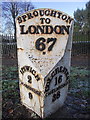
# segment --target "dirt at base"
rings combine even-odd
[[[88,100],[80,98],[79,98],[69,95],[68,95],[66,100],[63,106],[60,108],[53,114],[51,114],[48,118],[52,119],[59,118],[57,119],[64,118],[79,118],[77,119],[81,118],[85,120],[86,119],[90,119],[90,98],[86,99]],[[24,106],[20,104],[18,104],[15,108],[15,105],[13,110],[13,101],[9,100],[9,102],[4,105],[6,105],[3,111],[3,119],[1,120],[7,120],[8,118],[11,119],[36,119],[34,118],[38,119],[36,118],[40,119],[40,117],[34,113],[34,112],[29,109],[28,109]]]
[[[89,102],[87,101],[90,100],[90,98],[86,99],[88,100],[81,99],[83,98],[79,98],[72,96],[68,95],[63,107],[59,109],[57,110],[59,111],[57,111],[49,117],[52,118],[76,118],[80,119],[78,118],[86,119],[90,119],[90,107],[89,110],[87,106],[90,106]]]

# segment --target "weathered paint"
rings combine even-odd
[[[22,104],[31,109],[35,112],[41,117],[46,117],[57,110],[58,108],[62,106],[65,100],[67,93],[68,89],[69,77],[70,69],[71,51],[72,41],[73,23],[73,19],[69,16],[63,12],[51,9],[37,9],[28,12],[18,17],[17,17],[16,21],[17,29],[17,40],[18,60],[19,71],[20,87],[20,92]],[[41,10],[43,14],[39,14]]]

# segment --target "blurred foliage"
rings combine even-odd
[[[73,35],[73,41],[79,41],[77,42],[82,41],[90,41],[90,33],[88,32],[74,32]],[[78,30],[77,29],[77,31],[78,31]],[[85,46],[85,43],[84,44]]]
[[[80,9],[82,10],[78,9],[75,11],[74,12],[74,21],[75,19],[74,24],[74,32],[76,32],[80,31],[78,32],[82,31],[86,32],[90,32],[90,0],[88,3],[87,1],[86,8],[84,9]]]

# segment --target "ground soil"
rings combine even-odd
[[[59,118],[57,119],[62,118],[75,118],[79,119],[80,117],[80,120],[82,119],[86,120],[84,119],[88,119],[90,120],[90,98],[87,99],[87,100],[80,98],[75,97],[70,95],[71,94],[68,94],[65,102],[64,105],[53,114],[52,114],[47,118],[51,118],[49,119],[54,118],[52,119]],[[39,118],[40,120],[40,117],[34,113],[34,112],[29,109],[28,109],[20,103],[19,104],[15,106],[12,100],[8,100],[7,104],[6,102],[3,110],[3,119],[1,120],[14,119],[23,119],[21,120],[25,119],[29,119],[33,120],[31,119]],[[88,108],[89,106],[89,110]]]

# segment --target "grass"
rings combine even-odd
[[[2,92],[3,104],[2,102],[3,108],[3,115],[5,118],[9,118],[9,117],[13,118],[13,114],[15,113],[14,117],[19,117],[23,115],[24,111],[21,111],[25,109],[19,106],[21,105],[20,103],[20,97],[19,92],[20,94],[19,87],[18,74],[17,67],[8,67],[8,68],[3,66],[3,70],[2,72],[3,76],[2,85]],[[83,98],[83,96],[86,100],[89,97],[90,93],[89,87],[90,88],[88,84],[90,77],[89,78],[90,71],[85,68],[75,67],[71,67],[70,82],[69,94],[73,96],[80,97],[78,98]],[[38,116],[34,113],[31,113],[32,117],[32,118],[36,118]],[[17,109],[20,109],[20,111],[17,111]],[[12,112],[15,111],[15,108],[17,112]]]
[[[90,88],[89,84],[90,78],[90,71],[85,68],[76,67],[72,67],[71,69],[70,80],[70,93],[75,96],[78,97],[82,97],[86,98],[89,97],[90,93]]]
[[[90,41],[90,33],[88,34],[83,33],[81,32],[77,32],[79,33],[74,33],[73,36],[73,41]]]
[[[2,96],[4,101],[7,101],[9,99],[13,99],[15,101],[16,99],[16,102],[19,98],[19,85],[18,76],[18,72],[17,67],[4,67],[3,65],[2,70]]]
[[[71,67],[70,82],[70,92],[71,94],[79,97],[81,96],[88,97],[89,94],[90,96],[90,93],[89,88],[90,90],[89,83],[90,78],[89,74],[90,76],[90,71],[85,68],[75,67]],[[4,100],[10,98],[10,97],[14,99],[19,98],[19,92],[18,94],[19,90],[18,76],[18,72],[17,67],[11,67],[5,68],[5,67],[3,68],[2,77],[3,78],[2,82],[3,98]]]

